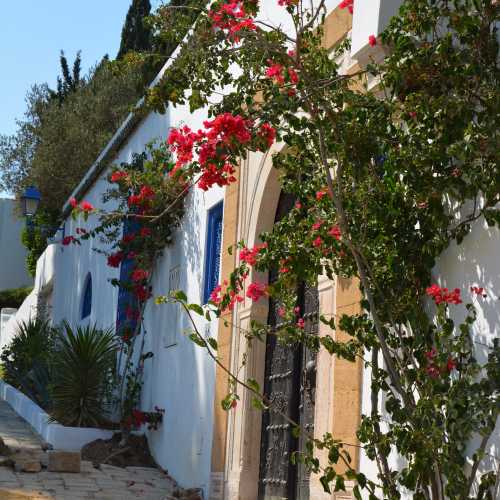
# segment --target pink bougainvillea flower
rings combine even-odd
[[[261,243],[263,244],[257,245],[250,249],[246,247],[242,248],[240,252],[240,260],[246,263],[251,266],[253,266],[256,264],[259,253],[261,250],[267,248],[267,243]]]
[[[433,348],[429,351],[425,352],[425,355],[428,360],[430,360],[434,359],[437,355],[437,351],[434,346]]]
[[[131,277],[132,281],[137,282],[142,281],[148,278],[149,274],[148,270],[138,269],[140,268],[136,269],[131,273]]]
[[[303,318],[299,318],[297,322],[297,327],[301,329],[304,329],[305,325],[305,322]]]
[[[142,227],[140,231],[140,236],[143,237],[147,237],[151,235],[152,233],[151,229],[146,227]]]
[[[255,282],[251,282],[253,283],[250,283],[247,289],[246,296],[251,299],[255,302],[267,294],[267,292],[268,288],[266,284]]]
[[[486,299],[487,295],[484,288],[482,287],[472,286],[470,290],[473,293]]]
[[[117,268],[119,267],[124,257],[124,256],[123,252],[119,251],[115,253],[108,256],[107,261],[108,266],[112,267]]]
[[[265,123],[261,125],[261,126],[257,135],[263,139],[264,139],[268,149],[272,146],[275,140],[276,136],[276,131],[269,123]]]
[[[82,201],[80,205],[81,210],[82,210],[85,212],[89,212],[95,209],[94,208],[94,207],[90,202],[86,201]]]
[[[342,0],[338,7],[341,9],[346,9],[346,7],[351,14],[353,13],[353,0]]]
[[[316,199],[319,200],[320,200],[327,195],[327,194],[326,190],[321,190],[317,192],[316,193]]]
[[[72,236],[67,236],[62,239],[62,245],[67,246],[77,240]]]
[[[77,202],[76,198],[72,197],[73,198],[70,198],[69,202],[72,207],[72,208],[76,208],[78,206],[78,202]]]
[[[323,223],[323,221],[322,220],[317,220],[312,226],[311,225],[312,229],[316,231],[320,229]]]
[[[300,210],[302,208],[302,204],[300,202],[296,202],[295,204],[295,208]]]
[[[268,61],[268,67],[265,73],[266,76],[274,81],[277,85],[283,85],[285,81],[283,72],[284,68],[282,64],[276,63],[271,62],[273,61]]]
[[[375,36],[374,35],[370,35],[368,39],[368,41],[369,45],[373,47],[374,46],[377,44],[377,40]]]
[[[277,312],[278,316],[280,316],[282,318],[285,316],[286,312],[285,308],[284,307],[280,307]]]
[[[322,238],[318,236],[314,241],[313,239],[313,243],[312,243],[314,247],[318,247],[322,246],[323,242]]]
[[[448,371],[449,372],[450,372],[455,369],[456,369],[457,365],[457,364],[456,360],[450,357],[449,357],[447,361],[447,363],[446,367]]]
[[[337,240],[340,240],[341,238],[341,231],[339,226],[338,225],[334,225],[328,232],[328,234],[333,237]]]
[[[440,371],[438,367],[436,365],[432,364],[426,368],[427,375],[428,374],[431,378],[435,378],[439,377],[440,373]]]
[[[299,306],[295,306],[294,309],[295,314],[300,314],[300,308]]]
[[[452,291],[449,291],[448,288],[441,288],[436,283],[426,289],[426,294],[431,297],[437,305],[444,303],[453,304],[457,305],[462,303],[460,296],[460,289],[456,288]]]
[[[128,173],[124,171],[120,171],[118,170],[114,172],[113,172],[110,178],[111,182],[117,183],[118,182],[123,179],[127,179],[128,177]]]

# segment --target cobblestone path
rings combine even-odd
[[[94,468],[92,463],[83,461],[80,473],[64,473],[50,472],[44,468],[40,473],[15,472],[11,467],[0,466],[0,500],[49,500],[78,500],[83,499],[116,500],[141,499],[150,500],[174,500],[171,495],[176,488],[174,481],[165,473],[154,468],[129,467],[125,469],[103,464],[99,469]],[[20,453],[28,453],[39,458],[43,465],[47,461],[47,454],[41,449],[42,441],[27,423],[15,413],[8,403],[0,400],[0,434],[6,445]]]

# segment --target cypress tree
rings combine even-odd
[[[120,48],[116,59],[121,59],[130,51],[134,51],[139,52],[146,51],[151,49],[152,38],[150,30],[144,25],[144,18],[150,14],[151,8],[150,0],[133,0],[131,5],[128,10],[125,22],[122,31]]]

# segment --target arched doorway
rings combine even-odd
[[[282,345],[275,335],[268,335],[266,341],[264,380],[264,391],[274,407],[299,424],[301,429],[314,436],[316,376],[316,355],[302,344],[293,347]],[[294,436],[292,425],[281,415],[275,411],[269,410],[262,417],[259,481],[259,500],[308,500],[310,496],[309,473],[302,464],[292,464],[292,454],[304,451],[307,438],[301,434],[298,438]],[[317,285],[311,286],[303,284],[298,287],[297,294],[298,298],[297,305],[305,322],[305,331],[309,334],[318,334],[318,324],[319,302]],[[282,219],[293,207],[295,200],[294,196],[281,192],[275,218],[275,223]],[[282,325],[282,320],[278,313],[279,305],[275,300],[270,299],[268,321],[272,331],[278,330]],[[276,270],[269,273],[269,281],[273,282],[277,277]]]

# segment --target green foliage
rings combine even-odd
[[[143,20],[150,14],[151,8],[150,0],[132,0],[132,3],[127,13],[125,22],[122,30],[120,47],[117,55],[117,59],[122,59],[129,51],[140,52],[150,50],[152,45],[152,38],[151,31]]]
[[[41,194],[40,222],[50,228],[57,227],[62,207],[70,194],[95,160],[140,96],[144,82],[141,68],[130,66],[119,72],[115,70],[106,57],[86,74],[80,78],[78,67],[74,68],[73,75],[67,74],[56,92],[45,85],[34,85],[27,95],[27,108],[24,118],[18,121],[16,134],[9,136],[0,135],[0,189],[17,194],[22,193],[27,185],[36,185]],[[46,237],[52,233],[46,229],[36,229],[32,234],[25,234],[24,239],[29,250],[28,267],[33,273],[37,259],[46,245]]]
[[[23,288],[9,289],[0,291],[0,309],[5,308],[19,308],[27,296],[31,293],[33,287],[21,287]]]
[[[3,351],[0,358],[2,363],[3,375],[3,381],[22,391],[39,404],[46,408],[48,403],[47,391],[48,387],[48,378],[45,374],[49,371],[50,357],[54,343],[54,331],[48,321],[41,319],[31,320],[19,324],[15,336]]]
[[[81,74],[81,51],[78,52],[73,65],[72,72],[70,72],[67,60],[63,51],[61,51],[60,58],[62,77],[58,76],[57,81],[57,89],[56,91],[49,89],[49,92],[51,99],[57,99],[60,103],[71,93],[77,90],[82,82],[80,72]]]
[[[53,372],[53,378],[51,388],[51,397],[52,401],[51,416],[56,420],[64,425],[82,427],[98,427],[104,424],[108,419],[111,402],[111,392],[114,385],[114,373],[117,347],[114,333],[110,330],[100,330],[94,326],[78,327],[75,331],[66,321],[57,335],[56,347],[52,356]]]
[[[21,240],[23,244],[27,249],[26,264],[27,269],[31,276],[35,277],[37,261],[47,247],[47,241],[49,237],[53,236],[56,230],[59,226],[58,211],[50,211],[41,207],[34,216],[30,217],[22,231],[21,236]]]
[[[168,105],[189,104],[192,110],[207,106],[211,117],[227,112],[255,123],[271,124],[286,147],[273,155],[273,166],[279,171],[283,190],[294,195],[301,203],[261,238],[268,245],[255,262],[259,272],[286,267],[269,290],[271,296],[286,308],[284,325],[277,333],[280,342],[293,348],[298,342],[318,350],[320,342],[307,337],[295,323],[296,283],[316,283],[318,275],[360,278],[363,312],[353,318],[323,319],[333,332],[321,342],[331,354],[351,361],[380,351],[385,362],[380,367],[376,356],[365,362],[372,367],[371,393],[372,415],[364,415],[357,437],[378,468],[378,487],[351,469],[343,444],[329,436],[309,442],[300,459],[319,475],[326,491],[343,490],[345,478],[357,480],[356,498],[365,487],[371,498],[399,499],[404,486],[420,499],[470,498],[473,481],[482,482],[481,499],[494,474],[478,474],[485,443],[475,451],[473,472],[465,467],[467,446],[474,435],[490,436],[498,416],[498,344],[491,346],[487,363],[478,362],[470,338],[476,310],[468,303],[464,323],[453,322],[451,308],[464,306],[441,304],[431,312],[426,294],[437,259],[452,242],[461,243],[476,220],[484,216],[490,226],[498,225],[500,171],[498,167],[498,37],[499,3],[486,0],[407,0],[381,37],[389,50],[385,61],[345,76],[339,62],[349,51],[349,40],[325,49],[322,30],[315,22],[325,20],[321,2],[310,2],[312,11],[293,1],[285,9],[298,33],[284,33],[280,28],[240,29],[237,43],[225,28],[214,29],[205,11],[198,17],[193,35],[183,42],[180,54],[146,98],[151,109],[162,111]],[[220,301],[211,305],[216,315],[234,303],[233,296],[241,291],[250,267],[242,263],[235,271]],[[152,22],[160,34],[182,33],[192,18],[175,16],[176,26],[168,25],[167,5]],[[393,470],[386,461],[390,451],[400,454],[407,464]],[[231,159],[248,156],[247,145],[231,145]],[[265,325],[243,333],[248,340],[261,339]],[[270,64],[282,68],[283,84],[268,75]],[[259,9],[259,2],[251,0],[241,2],[250,17]],[[328,449],[329,461],[320,465],[313,448]],[[347,342],[335,341],[337,324],[352,338]],[[224,87],[231,89],[214,105],[211,97]],[[222,404],[227,410],[233,405],[233,390]],[[386,402],[383,417],[378,410],[381,392]],[[334,466],[342,461],[347,473],[339,476]],[[196,344],[204,344],[196,328],[191,337]],[[379,81],[374,90],[367,86],[374,77]],[[289,68],[297,74],[295,84],[289,76]],[[213,3],[215,10],[226,2]]]

